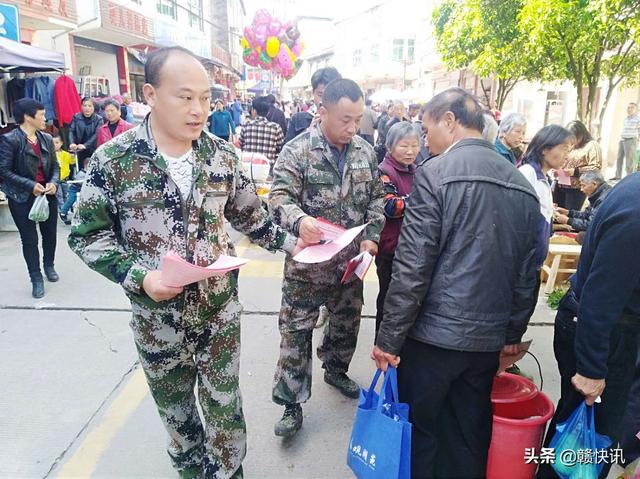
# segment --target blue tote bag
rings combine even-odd
[[[378,369],[368,390],[361,389],[360,400],[355,417],[347,457],[347,463],[358,479],[410,479],[411,425],[409,421],[409,406],[398,401],[397,371],[390,366],[385,374],[380,395],[374,392],[382,371]]]
[[[608,436],[598,434],[595,429],[594,406],[589,406],[583,401],[565,422],[556,425],[556,431],[548,447],[555,449],[556,461],[551,465],[561,479],[596,479],[604,466],[604,462],[592,461],[577,461],[579,451],[588,451],[594,455],[596,451],[608,448],[612,442]]]

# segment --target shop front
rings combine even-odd
[[[110,0],[99,0],[93,12],[87,12],[88,16],[95,15],[95,22],[89,22],[75,34],[76,69],[79,76],[88,78],[92,85],[97,84],[98,90],[108,83],[108,95],[114,95],[132,92],[132,76],[134,81],[133,89],[138,88],[140,65],[131,59],[131,53],[127,47],[133,47],[136,52],[155,47],[153,21],[146,16],[142,10],[127,7]],[[135,72],[131,74],[132,67]]]

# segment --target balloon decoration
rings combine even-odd
[[[300,33],[295,23],[283,23],[278,19],[274,17],[264,8],[256,12],[252,24],[244,28],[244,35],[241,39],[241,45],[243,49],[243,58],[246,64],[259,67],[265,70],[271,70],[288,80],[295,76],[303,63],[299,58],[304,49],[304,43],[300,37]]]

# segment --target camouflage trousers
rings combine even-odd
[[[241,463],[246,453],[246,431],[241,405],[239,386],[240,326],[241,305],[233,298],[215,315],[198,319],[188,301],[172,301],[167,308],[150,310],[133,306],[134,313],[131,323],[135,342],[146,379],[164,425],[169,435],[168,453],[181,478],[208,478],[222,479],[242,477]],[[203,415],[202,420],[197,411],[196,400],[200,404]],[[197,398],[194,390],[197,384]]]
[[[275,374],[272,395],[273,401],[280,405],[305,402],[311,397],[312,363],[312,334],[318,318],[319,308],[323,303],[327,307],[329,318],[324,330],[321,343],[317,349],[318,356],[323,363],[323,368],[333,372],[347,372],[356,347],[363,301],[363,282],[356,281],[343,285],[325,285],[284,279],[279,324],[279,329],[281,337],[280,354]]]

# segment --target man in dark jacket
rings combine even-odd
[[[265,99],[270,106],[269,112],[266,116],[267,120],[274,123],[279,124],[284,134],[286,134],[287,130],[287,121],[283,111],[276,107],[276,99],[274,95],[270,94],[265,97]]]
[[[409,404],[413,427],[411,477],[485,478],[492,425],[491,391],[493,378],[498,370],[500,352],[511,355],[524,349],[521,343],[536,296],[536,241],[540,212],[536,193],[523,176],[503,159],[481,135],[484,124],[481,105],[470,95],[460,88],[453,88],[437,95],[426,105],[423,120],[431,153],[439,156],[418,167],[394,262],[392,278],[386,299],[383,319],[372,355],[380,369],[398,365],[400,400]]]
[[[322,96],[326,87],[329,83],[342,77],[338,71],[332,67],[321,68],[315,71],[311,78],[312,93],[314,98],[314,105],[321,105]],[[314,118],[313,113],[303,111],[293,115],[290,120],[285,138],[285,144],[292,140],[305,131],[310,127]]]
[[[33,298],[40,298],[44,296],[44,281],[40,267],[37,226],[39,227],[42,238],[44,271],[48,280],[52,282],[58,281],[59,277],[54,268],[56,244],[57,210],[56,191],[59,179],[59,169],[52,137],[43,131],[45,127],[45,109],[44,105],[30,98],[22,98],[12,105],[13,115],[20,126],[0,138],[0,183],[3,192],[7,195],[10,212],[20,234],[23,254],[31,280]],[[29,216],[35,199],[45,194],[49,208],[48,218],[37,225]]]
[[[598,171],[586,171],[580,177],[581,191],[586,194],[589,200],[589,205],[583,210],[569,210],[562,208],[557,208],[553,219],[558,223],[570,226],[572,231],[586,231],[597,210],[604,200],[611,188],[605,181],[603,176]]]
[[[609,436],[615,445],[619,439],[629,436],[623,429],[631,424],[622,420],[629,403],[629,390],[634,380],[638,391],[639,374],[634,378],[635,367],[640,359],[640,251],[637,246],[640,241],[640,172],[629,176],[613,188],[596,213],[586,234],[573,287],[578,304],[574,343],[575,363],[574,375],[571,381],[575,389],[564,394],[553,419],[547,438],[547,443],[555,432],[555,423],[565,421],[584,399],[591,406],[599,396],[602,400],[600,404],[596,404],[595,421],[597,432]],[[548,467],[541,467],[538,478],[559,477]],[[637,420],[640,416],[637,400],[626,413]],[[607,477],[608,464],[600,476]]]

